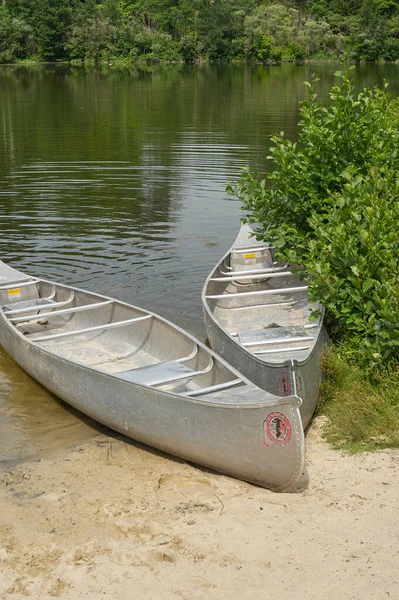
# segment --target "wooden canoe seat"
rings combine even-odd
[[[146,366],[115,373],[118,377],[127,381],[144,385],[160,385],[183,379],[190,379],[197,375],[203,374],[207,370],[196,371],[186,366],[175,360],[174,360]]]

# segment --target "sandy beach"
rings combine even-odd
[[[307,437],[308,481],[297,494],[277,494],[228,477],[210,472],[129,441],[100,432],[84,443],[34,462],[26,462],[1,472],[0,563],[0,598],[7,600],[60,598],[70,600],[107,598],[114,600],[230,599],[251,600],[255,598],[336,599],[399,599],[399,522],[397,515],[399,492],[399,451],[382,451],[372,454],[346,456],[329,449],[313,425]]]

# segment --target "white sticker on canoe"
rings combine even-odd
[[[17,300],[21,299],[21,289],[19,288],[14,288],[16,289],[12,289],[8,290],[8,299],[11,300]]]
[[[288,444],[292,435],[292,427],[287,417],[283,413],[276,411],[272,411],[268,416],[264,422],[264,427],[263,442],[265,446],[269,446],[272,444],[283,446]]]

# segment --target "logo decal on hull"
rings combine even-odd
[[[273,444],[280,446],[288,445],[292,435],[292,427],[287,417],[283,413],[276,411],[270,413],[264,422],[264,443],[267,447]]]
[[[279,391],[281,396],[289,396],[291,392],[291,385],[289,377],[286,372],[283,372],[280,377],[279,382]]]

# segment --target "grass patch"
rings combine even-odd
[[[372,378],[357,365],[349,363],[340,356],[339,350],[331,347],[323,354],[322,365],[325,376],[320,392],[320,400],[317,414],[327,417],[325,426],[323,430],[323,436],[334,448],[353,453],[393,447],[399,447],[399,369],[389,369]]]

